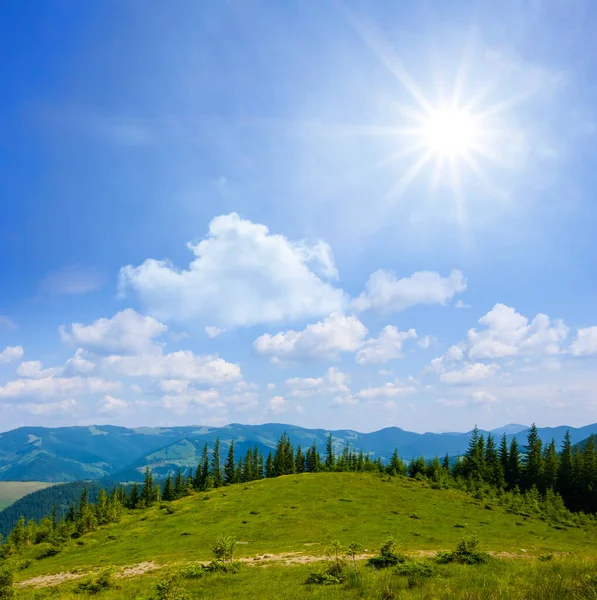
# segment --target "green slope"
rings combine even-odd
[[[54,484],[44,482],[30,481],[24,482],[0,481],[0,510],[2,510],[26,495],[50,486]]]
[[[128,565],[145,561],[169,564],[210,558],[210,543],[223,531],[234,535],[239,539],[238,555],[250,557],[266,553],[300,552],[320,556],[331,539],[338,539],[345,543],[356,541],[362,548],[375,549],[388,534],[393,534],[404,552],[450,550],[463,535],[478,532],[485,550],[529,556],[550,552],[579,552],[597,555],[597,527],[556,530],[544,521],[509,514],[492,502],[478,501],[459,491],[433,489],[426,483],[401,478],[383,479],[374,475],[349,473],[321,473],[296,475],[232,486],[196,495],[171,503],[172,514],[160,507],[126,514],[121,521],[71,542],[58,555],[33,562],[19,577],[25,579],[36,575],[60,572],[80,568],[87,569],[103,565]]]

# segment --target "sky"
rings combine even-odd
[[[588,0],[423,1],[413,2],[216,0],[141,3],[131,0],[7,2],[0,7],[0,208],[0,431],[27,425],[111,424],[129,426],[283,422],[309,427],[371,431],[392,425],[413,431],[464,431],[513,423],[576,426],[597,422],[597,258],[593,247],[596,227],[597,92],[594,41],[597,6]]]

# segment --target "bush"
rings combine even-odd
[[[105,590],[114,587],[114,569],[111,567],[107,567],[97,573],[86,578],[76,586],[75,591],[80,592],[86,592],[94,594]]]
[[[13,588],[14,579],[13,570],[7,565],[3,565],[5,566],[0,566],[0,599],[5,600],[11,599],[15,597],[14,586]]]
[[[184,588],[179,586],[179,580],[178,576],[172,573],[168,573],[166,576],[159,580],[155,585],[155,592],[156,590],[155,600],[190,600],[190,597]]]
[[[407,583],[409,588],[413,588],[421,584],[424,579],[432,578],[437,574],[432,564],[428,562],[414,561],[407,561],[407,562],[396,565],[396,573],[399,575],[407,578]]]
[[[224,534],[217,539],[212,547],[212,551],[215,557],[216,561],[222,561],[226,562],[232,560],[234,551],[237,543],[236,539],[234,537]]]
[[[325,569],[317,571],[311,573],[306,581],[307,584],[332,585],[343,583],[347,579],[346,570],[343,566],[333,563],[328,563],[328,565]]]
[[[436,557],[436,561],[441,564],[455,563],[464,564],[481,564],[487,562],[489,555],[478,550],[479,541],[478,536],[474,535],[469,538],[460,540],[455,551],[451,552],[439,552]]]
[[[34,555],[35,559],[40,560],[49,557],[54,556],[61,552],[61,548],[53,544],[47,543],[43,543],[38,546]]]
[[[396,544],[393,537],[390,535],[380,549],[380,553],[378,556],[370,558],[367,562],[367,564],[377,569],[387,568],[402,563],[406,562],[406,558],[403,554],[396,552]]]

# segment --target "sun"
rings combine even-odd
[[[433,154],[449,158],[461,157],[474,151],[477,145],[477,139],[480,132],[474,116],[461,109],[451,107],[440,109],[434,109],[426,117],[421,133],[423,143]]]

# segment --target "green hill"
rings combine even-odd
[[[46,488],[52,484],[44,482],[40,482],[32,481],[24,482],[16,481],[18,482],[0,481],[0,511],[4,509],[23,497],[38,490]]]
[[[196,597],[256,598],[288,577],[292,580],[306,578],[306,563],[323,556],[330,541],[336,539],[345,544],[355,542],[369,555],[387,536],[393,535],[401,552],[418,558],[454,548],[463,535],[478,534],[485,550],[498,556],[527,561],[546,554],[573,553],[587,560],[597,560],[597,527],[594,523],[587,527],[568,526],[556,528],[542,519],[511,514],[494,499],[477,500],[465,493],[452,489],[435,489],[429,482],[356,473],[317,473],[286,476],[230,486],[191,496],[142,511],[127,511],[118,523],[107,525],[78,539],[71,540],[58,554],[40,559],[39,547],[33,546],[22,557],[35,559],[16,575],[19,582],[42,576],[31,584],[42,585],[70,578],[62,587],[64,595],[54,592],[52,598],[71,598],[70,591],[78,578],[102,566],[115,565],[120,568],[143,564],[129,572],[140,574],[148,568],[157,570],[142,577],[120,580],[118,592],[102,594],[107,598],[131,597],[149,588],[166,568],[177,569],[188,562],[209,559],[212,542],[223,532],[238,538],[237,555],[253,564],[257,557],[276,568],[251,570],[238,576],[251,591],[237,596],[226,596],[224,590],[214,591],[213,584],[218,578],[209,583],[191,582],[189,589],[198,589]],[[296,595],[269,596],[275,598],[356,598],[369,596],[347,595],[319,595],[318,588],[310,595],[300,588]],[[299,563],[293,571],[283,570],[285,562]]]

